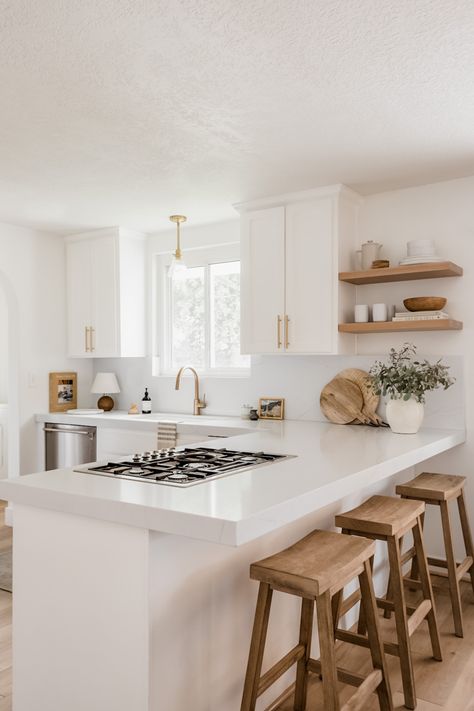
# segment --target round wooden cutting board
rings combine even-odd
[[[364,401],[362,392],[359,386],[350,380],[338,376],[325,385],[321,392],[320,399],[320,405],[323,413],[328,420],[336,424],[349,424],[355,420],[368,421],[362,412]]]
[[[341,371],[334,379],[342,378],[350,381],[357,385],[360,389],[363,397],[363,404],[362,411],[368,420],[374,424],[378,425],[382,425],[382,420],[376,412],[380,399],[380,397],[374,393],[368,382],[368,373],[362,369],[352,368]]]

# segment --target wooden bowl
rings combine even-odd
[[[408,311],[421,311],[442,310],[447,302],[447,298],[430,296],[428,297],[416,297],[408,298],[403,301],[404,305]]]

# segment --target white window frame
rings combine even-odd
[[[168,276],[168,268],[171,263],[172,257],[170,253],[155,255],[153,276],[154,282],[152,315],[153,323],[153,330],[154,352],[152,371],[154,376],[171,377],[176,375],[176,371],[171,365],[171,336],[170,307],[171,285]],[[217,245],[189,250],[182,254],[187,267],[204,267],[207,273],[208,280],[210,265],[218,263],[240,261],[240,246],[237,242],[228,244]],[[227,378],[250,378],[250,364],[249,367],[215,368],[204,368],[198,367],[199,374],[206,377]],[[210,349],[210,321],[206,319],[206,346]],[[206,313],[210,313],[209,304],[206,304]],[[209,292],[206,288],[206,301],[209,297]],[[206,358],[210,363],[210,351]],[[196,364],[190,363],[186,365],[194,366]]]

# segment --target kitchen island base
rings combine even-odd
[[[14,541],[13,682],[15,711],[165,711],[195,711],[239,710],[258,585],[249,579],[249,563],[284,548],[315,528],[331,528],[338,506],[331,506],[241,547],[231,547],[28,506],[14,505]],[[272,610],[272,624],[265,651],[264,669],[274,663],[286,649],[294,645],[300,611],[298,601],[276,593]],[[292,670],[261,698],[264,706],[292,682]],[[317,636],[315,631],[312,655],[318,657]]]

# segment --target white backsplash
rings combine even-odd
[[[355,367],[367,370],[376,359],[384,359],[385,355],[345,356],[252,356],[251,375],[247,378],[201,378],[201,395],[205,393],[208,405],[202,414],[209,415],[239,415],[242,404],[246,403],[257,406],[259,397],[285,397],[285,415],[287,419],[321,421],[325,419],[319,409],[319,394],[324,385],[344,368]],[[135,358],[118,359],[98,359],[94,361],[94,371],[115,371],[120,384],[121,393],[114,398],[119,409],[128,409],[132,403],[140,403],[146,385],[152,398],[153,411],[172,412],[192,412],[194,392],[194,384],[191,376],[182,379],[181,389],[176,391],[174,377],[152,377],[151,372],[151,359]],[[450,356],[444,359],[451,367],[452,374],[456,379],[455,385],[447,391],[437,391],[427,396],[425,426],[436,427],[463,428],[464,424],[463,360],[461,356]],[[440,356],[426,356],[434,360]]]

